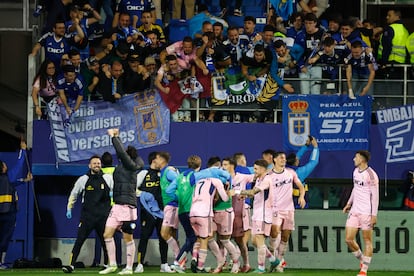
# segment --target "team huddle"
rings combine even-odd
[[[148,170],[141,170],[143,163],[134,148],[130,146],[125,151],[118,137],[120,131],[112,128],[107,132],[111,137],[120,161],[110,177],[98,170],[97,158],[91,158],[89,166],[89,178],[83,181],[84,190],[82,214],[87,211],[84,207],[92,197],[87,195],[100,190],[102,201],[110,201],[111,210],[106,212],[108,216],[104,227],[88,226],[88,232],[80,236],[80,230],[72,254],[71,265],[62,267],[64,272],[72,272],[80,248],[92,229],[102,234],[106,266],[99,274],[107,274],[116,272],[118,268],[115,253],[114,233],[121,229],[125,241],[127,257],[126,267],[117,274],[124,275],[144,272],[144,261],[148,240],[155,227],[158,233],[161,262],[161,272],[172,272],[184,273],[186,269],[187,255],[191,255],[191,272],[196,273],[220,273],[229,262],[231,273],[245,273],[252,270],[247,244],[250,240],[257,250],[257,267],[254,272],[260,274],[267,272],[283,272],[286,265],[284,258],[290,235],[295,227],[295,203],[300,209],[306,206],[304,186],[294,167],[287,166],[287,158],[284,152],[269,151],[263,152],[263,159],[255,160],[253,168],[248,168],[243,153],[226,158],[212,157],[207,161],[207,168],[202,169],[202,159],[196,155],[189,156],[187,160],[188,168],[181,172],[169,165],[171,155],[166,152],[154,152],[148,156],[149,166]],[[354,188],[348,203],[342,211],[350,213],[346,225],[346,241],[353,254],[360,260],[360,271],[358,276],[366,275],[372,256],[372,229],[376,222],[379,195],[378,188],[378,175],[367,165],[370,156],[368,151],[358,151],[355,155]],[[133,272],[133,264],[135,257],[135,244],[133,236],[137,218],[137,195],[140,208],[141,235],[138,248],[138,264]],[[365,249],[363,253],[355,240],[356,234],[361,228],[364,239]],[[180,248],[177,238],[177,231],[180,223],[185,233],[185,241]],[[208,251],[212,253],[216,261],[215,267],[211,268],[205,267]],[[102,181],[97,184],[95,189],[89,187],[93,181],[92,173],[98,175]],[[174,264],[170,266],[167,261],[167,251],[169,247],[174,256]],[[72,193],[68,205],[69,212],[76,200],[76,194]],[[84,220],[86,216],[82,215],[79,230],[83,224],[90,224],[90,220]],[[297,200],[293,200],[294,188],[299,190]],[[270,267],[266,269],[266,258]],[[103,190],[108,196],[102,195]],[[228,254],[230,261],[226,261]]]

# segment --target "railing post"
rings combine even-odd
[[[408,87],[408,69],[407,71],[408,65],[404,65],[404,74],[403,91],[403,105],[406,105],[407,103]]]

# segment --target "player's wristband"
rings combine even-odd
[[[241,193],[241,190],[235,190],[235,194],[238,195],[242,194]]]

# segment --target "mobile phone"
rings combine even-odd
[[[313,139],[314,138],[310,135],[308,135],[308,136],[310,143]]]

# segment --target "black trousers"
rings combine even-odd
[[[148,241],[152,234],[155,228],[156,229],[159,242],[159,251],[161,259],[161,264],[167,263],[167,256],[168,246],[165,240],[162,238],[160,233],[162,224],[162,219],[158,218],[155,218],[141,206],[140,216],[141,228],[141,234],[139,243],[138,248],[138,254],[142,257],[137,261],[143,264],[145,259],[147,248]]]
[[[104,261],[107,265],[108,261],[108,256],[105,243],[103,237],[106,221],[106,216],[101,218],[93,218],[81,219],[78,229],[77,236],[74,246],[72,250],[72,254],[70,262],[71,266],[75,264],[80,252],[81,248],[85,241],[93,230],[95,230],[97,235],[99,238],[103,248],[104,256]]]

